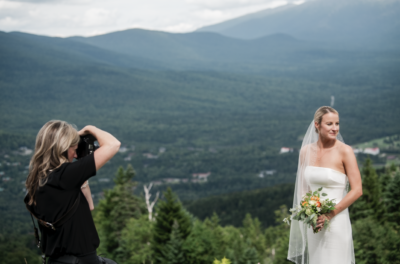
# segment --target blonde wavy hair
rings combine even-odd
[[[327,106],[321,106],[315,113],[314,118],[314,122],[319,123],[317,124],[321,125],[322,119],[325,114],[332,113],[339,115],[338,111],[331,107]],[[317,128],[315,128],[316,133],[318,133],[319,132]]]
[[[35,194],[38,188],[44,186],[48,179],[49,172],[59,167],[64,163],[69,162],[67,154],[70,147],[78,145],[80,138],[77,129],[72,125],[64,121],[56,120],[51,120],[44,125],[40,130],[36,138],[35,151],[29,165],[29,173],[26,182],[26,186],[30,199],[28,204],[31,205],[32,203],[36,204],[35,198]]]

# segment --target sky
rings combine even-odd
[[[269,8],[275,8],[292,2],[302,3],[298,0],[221,0],[133,0],[16,0],[0,0],[0,32],[20,31],[35,34],[60,37],[75,36],[92,36],[125,29],[138,28],[180,33],[193,31],[203,26],[214,24],[237,17]]]

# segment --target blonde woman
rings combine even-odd
[[[42,250],[46,256],[51,258],[49,263],[74,263],[95,264],[102,263],[95,252],[100,242],[90,211],[93,210],[93,203],[88,183],[88,179],[96,174],[99,169],[119,151],[120,143],[114,136],[93,126],[87,126],[78,132],[73,126],[63,121],[54,120],[46,123],[40,130],[36,139],[35,151],[30,163],[30,168],[26,183],[26,187],[28,191],[28,209],[39,219],[45,222],[52,223],[67,213],[79,196],[79,203],[76,210],[68,220],[55,230],[40,225]],[[76,155],[76,151],[81,135],[91,134],[98,140],[100,147],[95,152],[76,161],[72,162]]]
[[[335,199],[336,204],[335,209],[329,214],[320,216],[317,221],[320,232],[314,234],[312,228],[307,228],[304,222],[293,220],[291,226],[288,256],[289,260],[298,264],[308,263],[313,264],[354,264],[355,262],[351,227],[348,208],[352,204],[362,195],[362,185],[360,173],[355,156],[351,147],[345,144],[339,132],[339,113],[333,108],[325,106],[317,110],[304,138],[300,153],[294,198],[293,207],[297,207],[305,194],[310,190],[314,191],[323,186],[323,192],[328,194],[324,199]],[[324,226],[325,220],[330,220],[330,225],[328,229]],[[347,193],[349,184],[352,190]]]

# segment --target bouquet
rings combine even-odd
[[[318,217],[324,214],[330,213],[335,207],[336,203],[334,203],[334,199],[328,200],[329,199],[324,200],[320,200],[321,196],[327,196],[327,193],[319,193],[323,190],[323,186],[316,191],[312,192],[312,191],[308,192],[303,198],[300,203],[296,208],[291,208],[289,212],[292,212],[292,217],[283,219],[283,221],[289,225],[291,220],[296,220],[305,222],[309,226],[307,227],[313,226],[313,233],[318,233],[317,222]],[[329,220],[325,220],[324,225],[326,228],[329,227]]]

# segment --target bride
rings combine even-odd
[[[348,207],[362,195],[362,182],[356,159],[351,147],[345,144],[339,133],[339,113],[331,107],[323,106],[316,111],[313,121],[309,127],[303,141],[300,153],[293,204],[293,208],[298,207],[303,196],[310,190],[314,191],[321,187],[323,192],[328,194],[325,199],[335,199],[336,204],[335,209],[331,213],[318,217],[317,226],[320,232],[314,234],[312,228],[308,228],[302,221],[292,220],[288,254],[288,260],[300,264],[321,264],[355,264],[351,225],[349,217]],[[329,220],[330,224],[327,229],[324,225],[325,220]],[[349,183],[352,191],[347,192]]]

